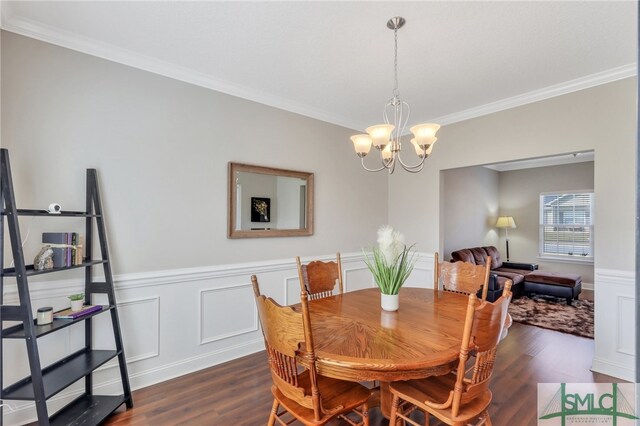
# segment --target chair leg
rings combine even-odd
[[[488,426],[492,426],[492,423],[489,414],[488,410],[486,410],[484,416],[484,424]]]
[[[390,416],[389,425],[395,425],[397,420],[396,418],[398,409],[400,402],[399,396],[397,395],[393,395],[393,397]]]
[[[406,422],[402,418],[398,416],[398,413],[401,401],[399,395],[393,395],[393,397],[390,416],[389,423],[390,426],[405,426]]]
[[[278,401],[274,397],[274,400],[271,411],[269,419],[267,425],[270,426],[274,426],[275,424],[277,414],[277,410],[279,405]]]
[[[365,402],[362,406],[362,414],[363,424],[364,426],[368,426],[370,425],[369,420],[369,414],[368,407],[368,403]]]

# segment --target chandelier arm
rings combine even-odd
[[[361,157],[361,162],[362,166],[366,171],[371,172],[379,172],[388,168],[383,164],[384,165],[380,168],[376,169],[371,169],[366,166],[364,162],[364,157]]]
[[[410,169],[404,168],[404,170],[410,173],[417,173],[423,170],[424,163],[421,163],[419,168],[415,169]]]
[[[408,165],[403,162],[400,155],[400,151],[397,154],[397,159],[405,170],[409,171],[414,170],[418,171],[421,170],[427,158],[427,155],[424,155],[419,163],[415,165]],[[418,170],[415,169],[420,169]]]
[[[387,166],[390,176],[395,171],[396,163],[396,158],[398,158],[394,155],[391,161]]]

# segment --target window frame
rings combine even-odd
[[[561,191],[541,192],[539,198],[539,238],[538,259],[552,261],[572,263],[593,263],[594,259],[595,219],[594,215],[595,193],[591,188],[586,190],[571,190]],[[544,197],[551,195],[577,195],[580,194],[590,194],[590,202],[589,206],[590,212],[590,224],[579,225],[580,227],[589,228],[589,256],[584,256],[576,254],[551,253],[545,252],[544,228],[549,226],[560,227],[576,227],[576,224],[563,224],[559,223],[547,224],[544,223]]]

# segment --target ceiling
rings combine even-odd
[[[635,1],[463,2],[97,2],[2,2],[2,25],[4,29],[209,88],[358,130],[381,121],[382,109],[393,88],[393,32],[385,27],[388,19],[399,14],[408,21],[399,33],[399,71],[400,95],[412,105],[409,125],[432,120],[444,124],[458,121],[635,75],[637,28]]]

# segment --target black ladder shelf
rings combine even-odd
[[[86,187],[86,210],[64,212],[54,215],[42,210],[17,209],[16,205],[8,153],[7,149],[0,149],[0,260],[4,254],[4,236],[6,219],[15,268],[0,268],[0,322],[2,326],[0,344],[0,387],[5,366],[2,365],[2,339],[25,339],[31,375],[0,390],[0,400],[30,400],[35,402],[39,425],[98,425],[124,403],[130,409],[133,405],[116,304],[113,281],[96,170],[87,168]],[[82,264],[42,271],[35,270],[33,265],[26,265],[22,248],[18,216],[85,217],[85,256]],[[93,294],[107,294],[108,304],[101,310],[73,320],[54,319],[52,324],[37,326],[33,317],[28,280],[29,276],[66,270],[83,267],[85,274],[85,304],[91,304]],[[43,368],[39,358],[38,338],[83,321],[85,328],[85,347],[50,365]],[[92,371],[117,356],[123,391],[121,395],[93,395]],[[116,350],[98,350],[92,348],[92,317],[105,312],[110,312]],[[51,416],[47,408],[46,400],[80,379],[84,379],[85,388],[83,393]],[[4,277],[16,277],[19,305],[5,305],[3,298]],[[92,258],[93,223],[95,219],[102,259]],[[105,282],[93,282],[93,266],[103,266]],[[4,321],[16,321],[20,324],[4,328]],[[0,425],[2,425],[2,409],[0,405]]]

